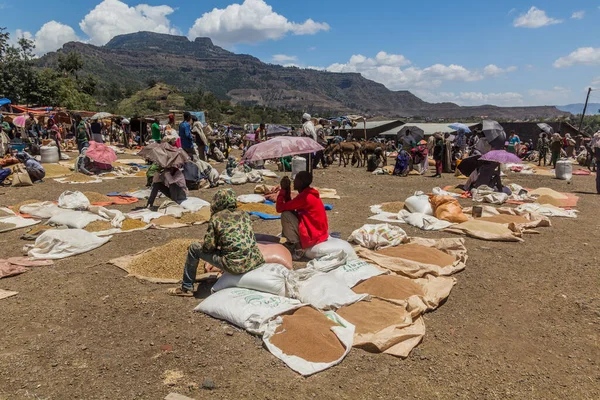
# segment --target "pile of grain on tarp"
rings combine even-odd
[[[403,208],[404,210],[405,203],[400,201],[396,202],[383,203],[380,207],[381,211],[385,212],[394,213],[399,213]]]
[[[65,180],[68,182],[83,183],[95,181],[99,179],[98,177],[94,176],[90,176],[80,173],[74,173],[74,174],[70,176]]]
[[[199,224],[207,222],[210,220],[211,214],[210,207],[202,207],[199,211],[192,213],[187,213],[183,214],[181,218],[177,221],[186,224]]]
[[[152,220],[151,223],[158,226],[167,226],[177,224],[182,224],[182,222],[178,219],[174,217],[169,215],[166,215]]]
[[[277,329],[274,335],[270,338],[270,342],[285,354],[291,356],[296,356],[307,361],[315,363],[328,363],[333,362],[341,358],[345,352],[345,348],[331,328],[337,325],[324,315],[311,307],[303,307],[287,315],[282,316],[283,323]]]
[[[131,276],[157,283],[178,283],[182,278],[184,266],[188,252],[188,248],[190,244],[196,241],[195,239],[175,239],[161,246],[148,249],[134,255],[130,255],[111,260],[110,263],[126,271]],[[197,277],[204,276],[204,269],[199,267]]]
[[[248,212],[258,212],[276,216],[281,215],[275,210],[277,209],[273,206],[261,203],[248,203],[244,204],[240,204],[237,209]]]
[[[67,176],[73,174],[73,171],[69,167],[58,164],[44,164],[43,166],[46,173],[45,178],[49,179],[54,178],[58,178]]]
[[[88,198],[88,199],[92,204],[97,203],[112,203],[113,200],[110,197],[97,192],[86,192],[88,191],[82,193]]]
[[[143,228],[147,226],[147,224],[140,220],[138,220],[130,218],[126,218],[122,223],[121,230],[123,231],[127,231],[139,229]]]
[[[422,286],[418,284],[411,279],[395,275],[381,275],[370,278],[358,284],[352,289],[355,293],[362,294],[369,294],[383,299],[406,300],[413,295],[422,296],[425,294]]]
[[[518,224],[526,224],[531,222],[530,220],[522,216],[505,214],[501,214],[489,217],[476,218],[479,220],[496,223],[503,224],[509,224],[513,223]]]
[[[456,257],[435,248],[424,246],[417,244],[405,244],[399,246],[391,247],[376,251],[380,254],[392,257],[397,257],[425,264],[430,264],[442,267],[450,265],[456,261]]]
[[[97,220],[99,221],[94,221],[88,224],[84,229],[85,230],[89,232],[101,232],[113,229],[115,229],[112,225],[110,221],[109,221]]]
[[[384,300],[374,299],[371,301],[360,301],[348,306],[340,308],[336,312],[343,318],[355,325],[355,334],[374,333],[378,332],[387,327],[406,323],[407,319],[410,315],[404,308]]]

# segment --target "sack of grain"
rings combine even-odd
[[[86,210],[90,206],[90,202],[88,198],[81,192],[77,191],[64,191],[59,197],[58,202],[58,206],[65,209],[80,210]]]
[[[259,250],[263,256],[265,263],[270,264],[279,264],[285,266],[289,270],[293,270],[293,262],[291,254],[289,250],[284,246],[280,244],[276,244],[258,243]]]
[[[304,376],[308,376],[330,368],[340,363],[350,351],[352,347],[355,329],[353,325],[332,311],[321,313],[309,307],[302,307],[290,315],[279,316],[269,321],[264,332],[263,339],[265,345],[269,351],[296,372]]]
[[[342,251],[344,251],[349,259],[356,259],[358,258],[351,244],[341,239],[331,237],[326,241],[316,245],[306,250],[305,257],[309,259],[315,259],[319,258]]]
[[[191,197],[189,197],[179,205],[183,206],[182,207],[188,211],[192,212],[196,212],[203,208],[204,207],[210,207],[210,203],[206,201],[199,198]]]
[[[317,272],[310,277],[304,280],[294,279],[298,277],[292,274],[288,278],[288,292],[303,303],[309,304],[318,309],[325,310],[336,309],[351,304],[369,297],[368,295],[354,293],[343,281],[334,276],[321,272]]]
[[[26,246],[29,250],[27,255],[36,259],[60,259],[87,252],[97,248],[108,242],[111,238],[110,236],[101,238],[93,234],[81,229],[54,229],[46,231],[36,239],[35,244]]]
[[[50,225],[60,226],[63,225],[73,229],[82,229],[86,227],[91,222],[105,219],[100,216],[90,212],[84,211],[64,210],[58,214],[51,217],[47,223]]]
[[[330,272],[328,274],[332,276],[339,281],[343,281],[350,288],[354,287],[358,283],[373,277],[389,273],[384,272],[373,265],[361,260],[352,260]]]
[[[224,272],[222,276],[214,285],[211,289],[215,292],[225,289],[234,287],[250,289],[265,293],[269,293],[284,297],[286,296],[286,279],[290,271],[282,265],[278,264],[266,264],[249,272],[239,275],[235,275]]]
[[[276,316],[284,313],[304,306],[300,301],[275,295],[242,288],[229,288],[217,292],[211,295],[196,307],[195,311],[202,312],[216,318],[227,321],[254,334],[263,334],[268,321]]]

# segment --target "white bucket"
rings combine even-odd
[[[292,163],[292,173],[291,178],[294,179],[297,174],[302,171],[306,171],[306,159],[302,157],[297,156],[293,158]]]
[[[564,180],[571,180],[572,178],[572,163],[568,160],[561,160],[556,162],[555,175],[557,179]]]
[[[58,163],[59,159],[59,155],[58,148],[54,146],[43,146],[40,148],[41,162],[42,163]]]

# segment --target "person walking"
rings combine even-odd
[[[440,134],[437,133],[434,135],[435,139],[435,143],[433,152],[433,156],[435,163],[435,168],[436,172],[433,177],[441,178],[443,170],[443,157],[445,146],[443,138]]]
[[[183,117],[184,121],[180,123],[179,128],[179,136],[181,143],[181,147],[193,160],[196,155],[194,148],[193,138],[191,131],[191,125],[192,117],[189,112],[184,112]]]
[[[158,118],[155,118],[152,125],[151,126],[151,135],[153,140],[157,143],[161,143],[162,139],[161,131],[160,127],[159,120]]]
[[[537,150],[539,154],[539,159],[538,166],[541,166],[542,161],[542,159],[545,167],[547,163],[547,159],[546,159],[549,146],[549,141],[547,138],[547,134],[543,132],[538,140],[537,146]]]
[[[563,146],[562,139],[559,133],[555,133],[552,137],[552,141],[550,145],[551,155],[551,164],[553,168],[556,168],[556,164],[557,162],[560,158],[561,151]]]
[[[89,146],[89,137],[87,128],[85,124],[82,119],[81,115],[77,113],[74,116],[74,121],[76,140],[77,146],[80,154],[83,148]]]

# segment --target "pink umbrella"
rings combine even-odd
[[[102,164],[106,164],[110,165],[118,159],[113,149],[103,144],[93,141],[91,141],[85,155],[92,160]]]
[[[20,115],[16,117],[12,121],[14,125],[20,127],[24,127],[26,123],[26,122],[29,118],[29,116],[27,115]]]
[[[288,156],[311,153],[320,151],[325,149],[322,146],[312,139],[307,137],[300,137],[280,136],[252,146],[247,151],[243,158],[246,161],[254,161],[272,159]]]
[[[522,160],[517,156],[504,150],[492,150],[485,154],[479,159],[482,161],[488,161],[502,163],[506,164],[507,163],[522,163]]]

